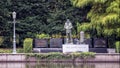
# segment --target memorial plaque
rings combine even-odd
[[[95,38],[94,41],[94,47],[107,47],[106,40],[102,38]]]
[[[34,42],[34,47],[37,48],[44,48],[48,47],[48,44],[46,39],[35,39]]]
[[[62,48],[62,39],[60,38],[54,38],[50,39],[50,48]]]

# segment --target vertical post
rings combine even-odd
[[[13,14],[13,54],[16,54],[16,38],[15,31],[15,27],[16,19],[15,21],[16,17],[16,12],[11,13]]]
[[[83,44],[84,42],[84,32],[82,30],[80,33],[80,43]]]

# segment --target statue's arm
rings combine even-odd
[[[65,22],[64,28],[67,29],[67,24]]]
[[[70,28],[73,28],[72,24],[70,22]]]

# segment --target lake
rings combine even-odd
[[[0,63],[0,68],[120,68],[120,64],[119,66],[120,63],[7,63],[3,62],[5,63]]]

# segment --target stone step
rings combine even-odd
[[[42,53],[53,52],[62,52],[62,48],[33,48],[33,52],[37,52],[41,53],[42,51]]]
[[[54,52],[62,52],[62,48],[33,48],[33,52],[37,53],[41,53]],[[107,48],[89,48],[89,52],[104,53],[108,53]]]

